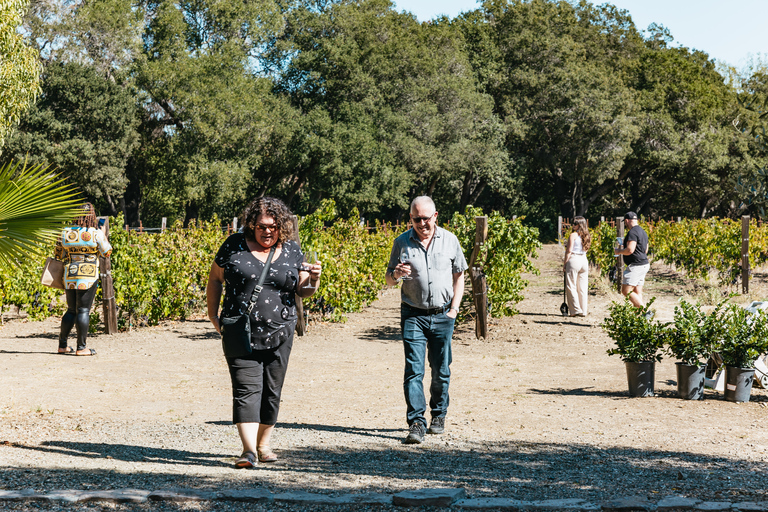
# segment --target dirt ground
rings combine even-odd
[[[401,444],[407,429],[402,388],[403,356],[399,331],[399,290],[387,289],[379,300],[343,324],[318,324],[295,341],[273,446],[282,460],[254,471],[236,471],[230,467],[240,447],[231,418],[230,383],[218,336],[206,320],[175,323],[114,335],[91,335],[88,344],[99,352],[94,358],[56,355],[58,318],[39,323],[11,321],[0,332],[0,489],[202,488],[206,489],[264,487],[274,492],[299,489],[317,493],[390,492],[425,487],[464,487],[470,497],[496,496],[528,500],[575,497],[595,501],[634,494],[656,500],[669,495],[728,501],[768,501],[768,392],[754,388],[750,403],[737,404],[724,401],[720,393],[709,389],[703,402],[677,399],[674,361],[666,359],[656,367],[656,398],[629,398],[623,362],[605,354],[612,343],[599,326],[616,294],[601,292],[591,296],[589,317],[566,320],[558,314],[562,299],[561,246],[547,245],[539,255],[540,276],[533,276],[518,316],[491,321],[489,339],[475,340],[473,324],[461,327],[454,338],[451,391],[446,433],[417,446]],[[655,265],[649,280],[647,296],[656,295],[657,318],[670,321],[677,298],[690,293],[720,293],[690,283],[667,268]]]

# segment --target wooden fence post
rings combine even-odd
[[[167,219],[166,217],[162,217],[161,224],[160,232],[162,233],[165,231],[167,224]]]
[[[557,233],[557,237],[558,245],[562,245],[561,240],[562,236],[562,232],[563,220],[562,216],[558,216]]]
[[[111,257],[99,257],[100,269],[100,278],[102,289],[102,309],[106,334],[113,334],[118,333],[115,295],[111,270]],[[109,233],[109,217],[98,217],[99,220],[104,219],[104,234],[108,239]]]
[[[619,254],[616,258],[616,269],[617,289],[620,294],[621,290],[623,278],[623,256]],[[617,236],[622,238],[622,246],[623,248],[624,226],[623,217],[616,217],[615,222],[616,222]]]
[[[236,233],[238,229],[238,218],[234,216],[232,223],[232,231]],[[298,241],[298,222],[297,218],[294,219],[295,223],[297,236],[296,241]]]
[[[742,293],[746,294],[749,293],[749,274],[750,270],[749,255],[749,230],[750,216],[746,215],[741,217],[742,223],[742,234],[741,259]]]
[[[475,216],[476,230],[475,244],[471,255],[469,264],[470,280],[472,288],[473,298],[476,314],[476,338],[486,338],[488,331],[488,321],[487,281],[481,265],[475,265],[480,252],[481,247],[487,239],[488,231],[488,216]]]
[[[305,317],[303,307],[303,298],[296,296],[296,305],[297,315],[296,334],[300,336],[304,336],[306,332],[306,328]],[[292,219],[294,224],[293,234],[294,233],[293,239],[300,247],[299,228],[299,221],[297,215],[292,215]],[[233,220],[233,228],[236,228],[237,224],[237,220],[236,216]]]

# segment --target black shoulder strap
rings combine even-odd
[[[267,260],[264,265],[264,268],[262,272],[258,282],[255,287],[251,295],[250,301],[247,307],[247,313],[249,316],[251,312],[256,303],[261,292],[263,288],[263,284],[265,280],[268,273],[275,250],[275,246],[273,245],[270,250]]]

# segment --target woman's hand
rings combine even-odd
[[[307,270],[302,270],[299,275],[299,283],[297,293],[300,297],[307,297],[312,295],[317,290],[322,272],[322,261],[317,261],[316,263],[306,266]]]
[[[220,333],[221,331],[218,313],[224,282],[224,271],[219,265],[213,262],[210,270],[208,282],[206,288],[206,299],[208,316],[216,331]]]
[[[218,316],[214,316],[209,318],[215,329],[219,334],[221,333],[221,329],[219,317]]]
[[[315,264],[311,265],[310,276],[310,283],[315,284],[319,283],[319,281],[322,271],[322,263],[318,260]]]

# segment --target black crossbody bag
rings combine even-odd
[[[252,352],[251,341],[251,335],[250,314],[256,303],[261,292],[276,248],[273,246],[270,251],[259,280],[252,292],[250,300],[245,313],[240,315],[220,318],[220,327],[222,338],[222,346],[225,357],[234,358],[246,356]]]

